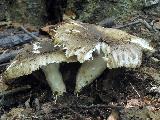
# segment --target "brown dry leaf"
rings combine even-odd
[[[151,103],[151,99],[147,97],[144,97],[144,103],[148,105],[152,104]]]
[[[158,28],[160,28],[160,18],[157,18],[158,22],[157,22],[153,25]]]
[[[21,23],[13,22],[12,21],[12,26],[14,26],[14,28],[19,28],[22,24]]]
[[[35,32],[39,30],[36,28],[36,27],[29,24],[24,25],[24,27],[30,32]]]
[[[140,72],[148,75],[153,78],[155,82],[160,83],[160,71],[155,69],[151,67],[141,67],[140,70]]]
[[[156,106],[160,106],[160,100],[159,102],[160,98],[157,99],[153,98],[155,99],[152,98],[144,97],[144,100],[143,100],[145,104],[145,105],[149,105],[150,106],[151,105]]]
[[[26,120],[38,119],[39,120],[37,116],[35,114],[33,109],[29,108],[23,109],[25,108],[12,108],[10,111],[4,114],[0,117],[0,120],[24,120],[28,119]]]
[[[50,102],[43,104],[41,107],[45,114],[48,114],[52,112],[53,106],[51,102]]]
[[[1,120],[19,120],[20,119],[22,114],[21,113],[25,110],[22,108],[13,108],[8,112],[10,113],[4,114],[1,116]]]
[[[48,25],[46,26],[41,28],[40,30],[43,32],[45,32],[49,34],[51,29],[51,28],[55,27],[52,25]]]
[[[111,113],[107,119],[108,120],[119,120],[119,115],[118,111],[117,111],[113,109]]]
[[[2,48],[0,48],[0,53],[1,55],[4,51],[4,49]]]
[[[69,9],[70,10],[66,10],[65,13],[65,15],[70,18],[75,19],[76,17],[76,15],[74,11]]]
[[[13,20],[12,24],[9,25],[12,26],[16,29],[20,28],[22,25],[30,32],[34,32],[38,30],[36,27],[30,24],[25,24],[17,22],[14,22]]]
[[[127,101],[127,106],[126,104],[125,108],[129,108],[137,106],[143,106],[145,104],[139,99],[132,99]]]

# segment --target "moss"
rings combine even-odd
[[[7,16],[8,14],[7,18],[10,20],[12,20],[18,22],[26,23],[30,23],[37,26],[40,25],[42,25],[44,20],[43,19],[44,16],[46,15],[45,10],[45,4],[43,0],[33,0],[35,1],[29,0],[17,0],[13,2],[8,5]]]
[[[0,0],[0,21],[3,20],[7,19],[6,18],[6,16],[5,12],[7,9],[7,5],[5,4],[5,0]]]
[[[85,22],[95,23],[100,21],[106,18],[113,17],[117,20],[124,20],[129,16],[136,14],[137,11],[142,9],[144,5],[143,0],[119,0],[119,1],[115,3],[107,1],[93,0],[81,0],[78,2],[71,0],[69,0],[68,3],[68,9],[71,9],[76,12],[77,16],[77,20],[78,19]]]

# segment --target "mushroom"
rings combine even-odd
[[[32,72],[37,70],[41,68],[43,71],[46,77],[46,79],[52,91],[58,95],[62,95],[64,93],[62,92],[66,92],[66,88],[62,78],[62,76],[59,70],[59,63],[64,62],[73,62],[75,61],[74,57],[67,58],[64,53],[65,52],[61,51],[55,47],[53,45],[52,41],[47,41],[43,40],[45,41],[38,41],[30,45],[25,46],[23,49],[16,57],[7,68],[5,72],[1,75],[3,75],[3,79],[7,82],[15,78],[19,78],[18,77],[31,74]]]
[[[76,79],[76,84],[75,91],[78,92],[85,86],[89,84],[95,79],[107,68],[111,69],[116,68],[122,67],[131,68],[135,68],[140,66],[142,61],[142,52],[145,50],[151,51],[153,52],[154,50],[149,41],[132,35],[125,32],[121,30],[110,28],[106,28],[96,25],[81,22],[72,20],[67,20],[57,25],[51,26],[49,26],[48,32],[51,36],[53,38],[54,44],[62,47],[65,51],[65,53],[66,57],[77,56],[77,60],[81,63],[83,63],[78,72]]]

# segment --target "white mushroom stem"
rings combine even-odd
[[[43,66],[42,69],[46,77],[46,79],[53,93],[53,94],[62,95],[63,95],[64,92],[66,92],[66,88],[62,78],[62,76],[59,70],[59,64],[57,63],[53,63],[51,64],[46,65],[48,66]]]
[[[100,57],[94,58],[94,59],[83,63],[79,70],[77,75],[76,78],[76,83],[75,92],[80,92],[81,89],[85,86],[89,84],[94,81],[97,77],[101,75],[103,71],[107,68],[106,62],[103,59],[103,58],[99,56]]]

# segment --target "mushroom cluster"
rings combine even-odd
[[[26,47],[12,62],[10,66],[6,70],[3,74],[5,80],[16,78],[21,76],[30,74],[34,71],[40,68],[44,71],[47,80],[53,92],[57,92],[61,96],[66,90],[65,85],[63,81],[62,76],[59,70],[59,63],[66,62],[78,62],[83,63],[78,71],[76,78],[76,83],[75,92],[80,92],[83,87],[89,84],[100,75],[101,75],[103,71],[107,68],[111,69],[121,67],[134,68],[140,66],[142,61],[142,54],[143,50],[154,51],[147,40],[131,35],[123,31],[117,29],[109,28],[104,28],[100,26],[95,25],[71,20],[67,20],[59,24],[42,28],[42,30],[48,32],[51,37],[53,41],[40,41]]]
[[[67,20],[57,25],[45,27],[43,30],[49,33],[49,34],[52,38],[55,45],[61,47],[64,51],[67,58],[71,57],[72,56],[76,56],[78,61],[82,64],[77,74],[76,79],[76,84],[75,91],[79,93],[81,89],[88,84],[89,84],[99,76],[107,68],[111,69],[114,68],[124,67],[129,68],[135,68],[140,66],[142,61],[142,55],[143,51],[147,50],[153,52],[154,52],[154,49],[147,40],[134,36],[125,32],[121,30],[110,28],[105,28],[97,25],[79,22],[80,21],[69,20]]]

